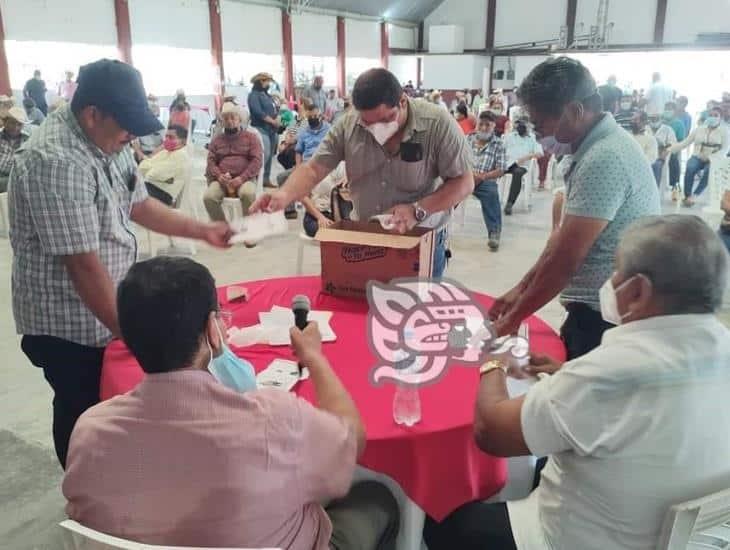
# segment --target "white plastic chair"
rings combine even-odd
[[[723,216],[724,214],[720,207],[722,198],[725,191],[730,190],[730,157],[723,157],[721,158],[714,158],[711,160],[709,178],[707,190],[708,198],[708,202],[703,210],[705,213],[717,216]]]
[[[264,173],[263,162],[258,178],[257,183],[256,196],[258,197],[264,193]],[[259,131],[250,127],[246,130],[249,132],[255,134],[258,139],[263,152],[264,146],[263,139]]]
[[[706,548],[730,548],[730,542],[726,539],[721,538],[721,534],[726,531],[730,534],[730,488],[726,490],[672,506],[665,517],[656,550],[678,550]],[[722,530],[713,533],[705,531],[722,526]]]
[[[66,520],[59,524],[62,529],[63,545],[63,550],[282,550],[273,548],[259,549],[227,548],[208,549],[200,547],[178,547],[151,545],[139,543],[107,535],[86,527],[73,520]]]
[[[8,193],[4,192],[0,194],[0,238],[9,238],[9,224],[8,201]]]
[[[514,206],[526,212],[530,212],[532,203],[532,191],[538,176],[538,166],[536,161],[532,158],[527,173],[523,176],[522,183],[522,188],[520,193]],[[500,200],[500,204],[504,205],[507,199],[512,179],[512,174],[505,174],[498,180],[498,185]]]
[[[298,238],[297,262],[296,267],[296,275],[302,275],[303,269],[303,260],[304,250],[305,246],[319,247],[319,242],[315,239],[310,237],[303,232],[300,232]]]

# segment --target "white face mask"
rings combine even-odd
[[[376,141],[382,146],[394,135],[396,134],[399,128],[399,124],[397,118],[395,120],[387,123],[381,122],[367,126],[366,128],[373,136]]]
[[[618,326],[622,324],[623,319],[631,313],[622,314],[618,311],[617,296],[617,292],[623,288],[633,277],[625,281],[615,289],[614,289],[611,277],[604,283],[599,292],[599,297],[602,317],[604,321]]]

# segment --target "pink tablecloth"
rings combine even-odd
[[[395,425],[392,416],[393,385],[374,387],[369,383],[368,374],[374,362],[366,341],[367,302],[337,298],[320,293],[320,277],[299,277],[243,283],[249,290],[249,301],[241,304],[226,304],[224,290],[219,291],[222,307],[234,312],[234,325],[241,327],[256,324],[259,311],[268,311],[272,305],[290,307],[292,297],[298,294],[309,295],[313,309],[334,311],[331,324],[338,338],[337,342],[324,345],[325,353],[357,404],[367,428],[367,448],[359,464],[372,470],[386,474],[398,482],[406,494],[428,514],[439,520],[464,503],[487,498],[501,490],[506,480],[506,460],[483,454],[474,444],[472,430],[474,404],[478,386],[478,369],[453,366],[437,384],[421,389],[422,422],[409,429]],[[106,350],[101,381],[101,400],[130,391],[144,377],[140,367],[121,341],[113,341]],[[533,316],[529,321],[531,348],[563,360],[565,352],[560,339],[544,322]],[[249,360],[259,372],[275,358],[293,359],[290,348],[257,345],[246,348],[234,348],[235,352]],[[306,381],[296,386],[297,395],[314,402],[312,382]],[[488,307],[493,299],[483,295],[476,297]]]

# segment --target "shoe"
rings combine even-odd
[[[258,243],[255,241],[244,241],[244,246],[249,249],[255,248],[256,247]]]
[[[288,210],[290,211],[285,211],[285,218],[290,220],[293,219],[297,219],[298,215],[296,210]]]
[[[694,199],[691,197],[686,197],[682,202],[682,206],[686,207],[690,207],[694,206]]]
[[[488,242],[488,247],[490,251],[494,252],[498,251],[499,247],[500,239],[500,233],[496,232],[489,233]]]
[[[508,215],[512,215],[512,211],[513,205],[512,203],[507,203],[505,206],[504,210],[504,214],[510,216]]]
[[[269,188],[274,189],[278,188],[278,186],[274,184],[269,180],[267,181],[265,181],[263,185],[265,189],[266,188]]]
[[[680,197],[679,189],[675,187],[676,188],[672,189],[672,201],[674,202],[678,202]]]
[[[541,183],[540,181],[537,190],[540,191],[544,191],[546,190],[545,186],[545,182],[543,180]]]

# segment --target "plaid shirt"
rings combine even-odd
[[[15,152],[20,146],[24,142],[30,137],[27,134],[23,133],[14,138],[7,135],[4,130],[0,134],[0,176],[9,176],[13,163],[13,156]]]
[[[62,256],[95,252],[108,271],[115,287],[137,259],[137,242],[130,226],[130,214],[133,206],[148,197],[129,148],[116,155],[107,156],[87,139],[69,108],[65,106],[49,116],[46,121],[17,152],[9,184],[10,237],[14,254],[12,272],[12,300],[17,333],[29,335],[50,335],[88,346],[103,347],[111,340],[111,333],[92,313],[81,300],[62,262]]]
[[[501,138],[493,134],[489,141],[482,147],[479,146],[476,133],[473,133],[468,136],[467,140],[471,148],[473,154],[474,162],[473,170],[476,172],[489,172],[497,169],[508,170],[505,147]]]

